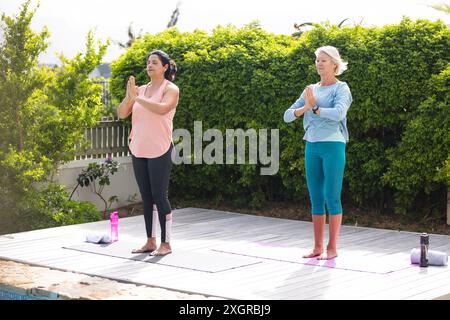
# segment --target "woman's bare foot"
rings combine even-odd
[[[151,256],[163,256],[171,253],[172,251],[170,244],[171,243],[161,243],[158,249],[157,249],[150,253]]]
[[[307,254],[306,254],[301,257],[306,258],[312,258],[320,256],[323,252],[323,250],[321,249],[315,249],[313,250]]]
[[[318,258],[320,260],[330,260],[337,257],[337,251],[335,250],[331,250],[327,249],[327,251],[321,254]]]
[[[148,240],[147,242],[142,248],[138,249],[133,249],[132,252],[133,254],[138,253],[142,253],[153,252],[157,247],[156,240]]]

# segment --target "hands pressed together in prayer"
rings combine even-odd
[[[136,86],[134,76],[130,76],[129,81],[128,79],[126,93],[127,98],[133,101],[137,98],[138,94],[138,86]]]
[[[307,86],[304,91],[305,95],[304,93],[305,104],[304,107],[308,110],[312,108],[316,105],[316,100],[313,94],[313,91],[311,87],[309,86]]]

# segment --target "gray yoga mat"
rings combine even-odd
[[[308,265],[340,269],[363,272],[384,274],[400,270],[411,267],[408,254],[403,258],[386,255],[382,257],[373,257],[359,253],[349,252],[342,250],[339,251],[339,256],[330,260],[319,260],[316,258],[302,258],[302,254],[308,252],[307,248],[302,249],[295,247],[289,247],[270,244],[250,242],[240,243],[229,244],[214,248],[213,251],[233,254],[236,256],[260,258]]]
[[[262,261],[256,258],[240,256],[231,256],[228,254],[213,252],[207,254],[180,250],[175,250],[170,254],[160,257],[153,257],[146,253],[133,254],[131,251],[138,244],[127,242],[120,241],[110,244],[103,244],[85,243],[78,245],[68,246],[62,248],[91,253],[144,262],[181,268],[213,273],[247,266],[259,263]]]

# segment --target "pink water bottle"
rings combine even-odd
[[[118,241],[118,222],[119,217],[118,212],[113,212],[110,214],[110,218],[111,238],[111,242],[115,242]]]

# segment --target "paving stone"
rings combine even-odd
[[[151,299],[168,300],[176,300],[183,299],[192,300],[215,299],[222,299],[215,297],[209,297],[197,294],[189,294],[172,290],[141,285],[127,284],[104,278],[89,276],[82,274],[71,272],[67,272],[29,265],[6,260],[0,260],[0,290],[16,293],[18,295],[28,295],[43,299],[76,299],[99,300],[147,300]]]

